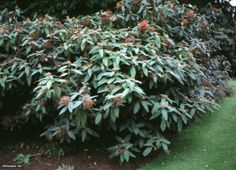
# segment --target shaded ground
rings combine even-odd
[[[72,165],[74,166],[75,170],[134,170],[141,166],[142,166],[144,161],[147,161],[147,159],[143,160],[140,159],[125,165],[121,166],[114,160],[108,159],[108,155],[99,153],[100,152],[93,152],[91,155],[89,152],[85,152],[75,155],[71,155],[65,156],[61,158],[57,157],[49,157],[35,156],[29,164],[25,165],[23,165],[19,168],[6,168],[6,166],[9,166],[16,165],[14,161],[13,160],[16,156],[17,154],[22,153],[27,154],[29,153],[33,155],[37,155],[38,151],[36,150],[28,149],[16,149],[18,150],[4,151],[6,152],[2,151],[0,153],[0,170],[8,170],[12,169],[27,170],[56,170],[59,166],[63,164]]]
[[[212,170],[236,170],[236,93],[235,95],[224,100],[221,104],[221,109],[209,116],[204,117],[204,120],[194,124],[189,127],[177,138],[174,140],[173,145],[172,152],[168,155],[160,155],[152,161],[144,166],[142,170],[205,170],[203,169]],[[232,81],[232,85],[236,88],[236,81]]]
[[[60,165],[64,164],[69,165],[73,165],[76,170],[135,170],[143,166],[145,162],[148,162],[158,155],[158,153],[153,153],[150,157],[146,158],[141,157],[136,159],[132,161],[128,164],[119,165],[118,161],[114,159],[108,159],[109,154],[102,153],[99,151],[92,150],[88,151],[83,151],[77,154],[66,155],[62,157],[56,157],[40,156],[39,149],[30,149],[26,147],[23,149],[8,149],[0,150],[0,170],[17,170],[15,169],[24,170],[56,170]],[[26,165],[22,165],[18,168],[10,168],[5,166],[19,166],[13,161],[16,156],[21,153],[34,155],[30,162],[30,163]],[[15,147],[18,148],[20,147]]]

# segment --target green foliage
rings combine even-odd
[[[196,8],[190,5],[181,5],[176,1],[140,1],[125,0],[116,4],[116,12],[106,11],[99,12],[89,16],[80,16],[76,18],[68,17],[63,23],[48,15],[32,20],[21,16],[19,10],[10,13],[6,10],[2,12],[0,20],[1,24],[0,45],[1,60],[0,71],[0,88],[2,99],[6,98],[9,92],[20,86],[19,93],[26,88],[31,89],[27,99],[21,101],[16,113],[8,117],[10,121],[1,124],[9,128],[28,122],[39,122],[46,121],[45,131],[40,135],[50,140],[56,140],[60,142],[71,142],[76,140],[84,142],[98,138],[104,139],[105,144],[109,145],[110,157],[119,157],[121,162],[128,161],[141,152],[145,157],[152,151],[161,149],[167,152],[170,142],[165,138],[169,131],[179,132],[196,117],[217,108],[215,101],[217,97],[217,87],[224,88],[229,77],[227,73],[228,63],[219,62],[217,67],[212,67],[218,60],[215,54],[220,51],[221,45],[214,34],[217,29],[212,23],[212,19],[200,14]],[[215,70],[219,70],[217,77],[213,74]],[[4,116],[1,122],[6,122]],[[108,137],[110,142],[106,142]]]
[[[74,170],[74,167],[69,165],[62,164],[62,165],[57,168],[57,170]]]
[[[56,143],[51,143],[53,144],[45,145],[41,146],[40,148],[40,152],[42,155],[46,155],[52,157],[50,156],[54,156],[61,157],[65,155],[65,152],[63,148],[59,147]]]
[[[22,154],[18,154],[14,160],[16,163],[21,164],[28,164],[30,162],[31,156],[30,154],[24,154],[26,155]]]

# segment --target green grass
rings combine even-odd
[[[234,96],[226,98],[221,104],[220,110],[208,116],[205,116],[202,121],[199,122],[192,125],[186,129],[173,141],[173,145],[171,148],[171,153],[168,155],[161,154],[151,162],[146,164],[141,170],[206,170],[236,170],[236,92]],[[236,81],[232,81],[231,83],[234,88],[236,87]]]

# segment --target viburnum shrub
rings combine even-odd
[[[211,73],[209,69],[213,62],[209,58],[219,49],[213,45],[216,40],[209,30],[214,28],[206,16],[200,14],[197,8],[189,5],[179,5],[177,1],[133,0],[124,0],[116,4],[116,11],[103,11],[90,16],[67,17],[63,23],[53,17],[46,15],[33,20],[21,16],[19,12],[2,11],[0,19],[0,52],[1,56],[0,73],[0,87],[2,101],[7,98],[10,92],[24,96],[19,105],[16,112],[2,115],[2,126],[9,128],[29,122],[35,122],[46,121],[45,131],[40,135],[52,140],[57,140],[61,142],[68,142],[75,140],[84,142],[98,138],[104,138],[112,157],[119,157],[121,162],[135,158],[139,151],[146,157],[153,150],[162,149],[167,151],[170,143],[166,137],[169,131],[180,132],[184,126],[191,122],[194,118],[217,108],[215,88],[227,82],[228,78],[227,70],[221,69],[217,78],[221,83],[215,82],[216,78]],[[211,69],[219,69],[220,65]],[[22,90],[27,92],[22,94]],[[6,107],[3,102],[2,107]]]

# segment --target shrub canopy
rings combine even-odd
[[[209,111],[216,109],[216,100],[228,93],[227,83],[230,66],[226,59],[221,55],[221,48],[225,46],[231,47],[235,45],[232,39],[224,32],[219,30],[217,23],[223,21],[220,9],[210,6],[206,9],[205,14],[200,14],[196,6],[186,5],[180,5],[177,1],[131,0],[124,0],[116,4],[116,11],[102,11],[92,15],[67,18],[62,22],[48,15],[31,20],[22,16],[18,8],[15,12],[3,11],[0,18],[0,53],[1,57],[0,74],[0,86],[2,109],[5,113],[0,115],[1,125],[5,128],[12,129],[28,122],[46,122],[45,131],[40,135],[52,140],[58,140],[62,142],[96,140],[97,137],[104,138],[104,141],[109,141],[111,157],[119,156],[121,161],[127,161],[141,151],[145,157],[153,150],[160,149],[168,150],[169,141],[165,138],[169,131],[181,132],[182,128],[194,119]],[[9,110],[5,101],[13,100],[11,93],[20,98],[15,111]]]

